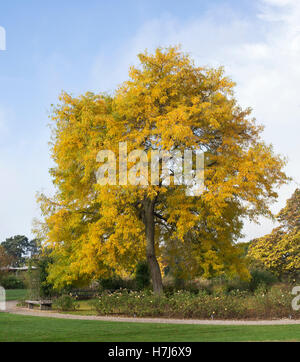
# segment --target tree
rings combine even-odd
[[[29,241],[25,254],[28,255],[29,253],[30,257],[31,258],[35,258],[41,255],[42,251],[41,241],[40,240],[36,238]]]
[[[57,191],[53,199],[41,194],[39,199],[45,220],[40,229],[47,243],[53,250],[52,256],[54,260],[49,277],[56,286],[75,281],[82,282],[113,272],[120,274],[134,270],[138,260],[147,259],[155,293],[162,293],[161,265],[175,263],[191,275],[210,275],[224,273],[238,273],[244,277],[248,275],[241,256],[243,251],[234,243],[240,237],[244,216],[256,221],[258,215],[272,216],[268,205],[278,196],[274,188],[288,180],[282,169],[285,163],[282,158],[274,154],[271,146],[267,146],[260,138],[262,127],[256,125],[254,120],[249,118],[251,110],[239,107],[233,95],[234,83],[223,74],[223,69],[196,67],[190,57],[175,47],[157,49],[155,54],[139,54],[140,68],[131,67],[128,80],[112,96],[88,94],[75,98],[63,92],[59,105],[54,108],[52,118],[54,122],[51,153],[56,165],[51,172]],[[141,174],[143,158],[128,159],[129,174],[135,174],[138,184],[124,184],[119,153],[120,142],[127,145],[128,152],[139,149],[146,153],[146,160],[151,164],[154,151],[183,153],[188,149],[193,155],[193,167],[196,162],[196,155],[199,150],[205,152],[205,186],[201,195],[188,196],[191,186],[175,184],[176,167],[171,167],[169,174],[162,174],[158,182],[152,185],[150,172]],[[116,156],[116,185],[96,185],[95,171],[99,168],[95,158],[100,150],[111,150]],[[170,186],[165,185],[164,180],[170,176]]]
[[[6,271],[8,267],[12,265],[14,261],[13,257],[8,254],[7,253],[4,247],[0,244],[0,273]]]
[[[11,256],[14,260],[14,266],[18,266],[24,263],[24,255],[26,252],[29,245],[29,241],[27,237],[22,235],[16,235],[16,236],[8,238],[1,244],[5,250],[7,254]]]
[[[249,250],[249,256],[263,263],[265,267],[269,269],[279,276],[288,275],[292,277],[299,275],[300,267],[300,189],[296,189],[291,198],[287,200],[286,205],[279,213],[277,216],[277,220],[280,224],[280,226],[273,229],[271,233],[252,241]]]
[[[3,242],[1,244],[4,249],[8,255],[10,255],[13,260],[13,265],[16,266],[22,265],[25,261],[25,256],[33,255],[38,253],[40,249],[39,241],[36,239],[30,241],[26,236],[22,235],[16,235],[16,236],[8,238]]]

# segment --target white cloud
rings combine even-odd
[[[292,5],[297,3],[297,0],[263,0],[262,2],[268,5],[279,6],[279,7],[283,7],[287,5]]]

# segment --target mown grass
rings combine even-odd
[[[79,307],[74,311],[63,311],[62,313],[77,315],[92,316],[96,316],[97,314],[96,310],[94,309],[93,308],[91,304],[93,300],[82,300],[78,302]]]
[[[6,300],[8,301],[19,300],[23,299],[27,297],[27,290],[25,289],[7,289],[6,292]]]
[[[109,342],[169,342],[234,341],[300,341],[300,325],[244,326],[212,325],[187,325],[142,323],[110,322],[82,320],[74,320],[38,317],[16,315],[4,313],[0,313],[0,342],[7,342],[15,341],[28,342],[35,341],[40,342],[79,341],[86,342],[90,341]]]

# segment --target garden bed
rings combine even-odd
[[[262,288],[253,293],[242,291],[233,291],[227,294],[218,293],[210,294],[201,291],[197,294],[184,291],[178,291],[170,295],[156,296],[151,291],[137,292],[122,289],[113,293],[104,293],[98,296],[98,298],[90,301],[80,302],[77,309],[71,313],[77,314],[90,315],[94,312],[96,315],[107,316],[148,317],[174,318],[181,319],[206,319],[263,320],[281,319],[285,318],[296,319],[300,318],[300,312],[294,311],[291,306],[291,302],[293,297],[287,289],[280,286],[273,286],[269,291]]]

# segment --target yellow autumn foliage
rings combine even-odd
[[[177,46],[164,49],[158,48],[154,54],[144,53],[139,55],[140,67],[131,67],[128,80],[121,85],[112,96],[88,94],[75,98],[64,92],[52,113],[53,127],[51,153],[56,166],[50,172],[57,191],[52,199],[40,194],[39,199],[44,216],[43,232],[45,243],[51,250],[55,261],[50,270],[50,280],[58,287],[68,283],[92,280],[113,272],[118,274],[131,273],[139,260],[148,259],[155,291],[161,292],[161,265],[169,265],[174,268],[180,267],[185,277],[208,276],[225,273],[238,274],[246,278],[248,274],[240,249],[234,242],[240,237],[244,217],[254,220],[260,215],[270,216],[269,204],[278,197],[275,188],[288,180],[283,171],[284,160],[273,152],[272,147],[265,144],[260,137],[261,129],[250,116],[251,110],[241,108],[237,103],[233,93],[234,83],[225,76],[222,68],[197,67],[189,56],[181,52]],[[198,150],[205,152],[205,188],[201,196],[186,196],[186,186],[173,184],[166,186],[161,183],[144,187],[140,185],[100,185],[96,183],[95,173],[99,166],[96,160],[97,153],[101,150],[112,150],[116,154],[118,166],[118,148],[120,142],[127,142],[128,150],[143,149],[150,161],[150,150],[182,151],[190,150],[194,153]],[[117,167],[117,181],[120,175]]]
[[[289,276],[292,278],[299,276],[300,268],[300,189],[296,189],[291,198],[287,200],[286,205],[277,216],[280,226],[273,229],[271,233],[252,241],[250,245],[248,253],[249,257],[253,258],[259,261],[267,268],[279,276]]]

